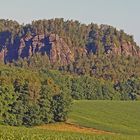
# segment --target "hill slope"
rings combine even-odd
[[[78,124],[83,126],[95,128],[100,130],[104,130],[118,133],[136,135],[140,135],[140,119],[139,121],[140,113],[139,109],[140,103],[140,102],[133,102],[125,101],[127,102],[119,101],[90,101],[85,100],[81,101],[74,101],[74,103],[72,107],[71,112],[69,115],[69,122]]]
[[[14,21],[4,20],[0,20],[0,61],[6,64],[12,63],[16,66],[23,67],[42,68],[46,67],[50,69],[56,69],[62,71],[67,71],[73,73],[80,74],[89,74],[98,78],[102,77],[106,80],[110,80],[117,81],[128,78],[132,76],[136,75],[140,76],[140,60],[139,62],[140,54],[140,49],[137,45],[132,36],[127,34],[122,30],[120,31],[113,27],[108,25],[98,25],[92,23],[88,25],[82,24],[77,21],[71,21],[73,20],[66,21],[63,19],[59,19],[55,19],[47,20],[42,20],[34,21],[30,24],[25,25],[21,25]]]

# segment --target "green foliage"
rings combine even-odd
[[[55,82],[56,79],[52,80],[51,75],[49,76],[43,77],[44,74],[41,71],[40,75],[39,72],[22,69],[12,68],[5,66],[0,68],[0,119],[0,123],[3,123],[8,124],[13,126],[17,126],[24,125],[29,126],[36,125],[44,123],[48,123],[57,121],[66,121],[67,117],[67,113],[68,113],[71,102],[71,96],[70,91],[67,84],[65,77],[61,77],[61,78],[63,82]],[[52,73],[53,76],[56,75]]]
[[[79,76],[81,77],[76,77],[72,79],[72,93],[71,93],[73,98],[76,99],[80,99],[97,100],[117,100],[121,99],[121,95],[118,91],[114,89],[113,84],[112,82],[103,80],[104,79],[100,80],[99,80],[95,78],[88,76]],[[123,100],[128,100],[128,97],[127,99],[123,98]],[[126,93],[127,95],[129,94],[127,93]]]
[[[43,84],[41,88],[40,94],[40,98],[39,98],[38,102],[40,109],[40,115],[39,113],[40,117],[40,120],[43,120],[41,121],[45,123],[49,123],[51,122],[53,117],[52,111],[51,107],[52,109],[51,105],[52,99],[52,91],[51,93],[52,89],[48,86]]]
[[[11,105],[15,102],[17,98],[15,94],[13,86],[9,85],[10,86],[4,85],[0,85],[0,121],[7,117],[7,112],[11,109]]]
[[[0,114],[0,122],[16,126],[23,125],[30,126],[45,123],[55,122],[62,121],[67,121],[67,115],[70,109],[72,98],[78,100],[82,99],[95,100],[140,100],[140,89],[139,87],[140,83],[140,79],[136,76],[132,76],[127,80],[120,81],[114,82],[110,80],[104,80],[104,78],[100,78],[92,77],[88,75],[83,75],[79,76],[57,71],[45,69],[38,70],[34,70],[19,68],[12,66],[11,67],[5,66],[0,67],[0,107],[1,105]]]

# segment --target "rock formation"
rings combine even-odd
[[[14,37],[14,39],[13,43],[9,42],[9,43],[6,42],[7,38],[11,38],[9,33],[7,37],[7,33],[6,31],[6,35],[1,37],[0,48],[0,60],[6,62],[4,63],[15,61],[19,59],[20,58],[29,58],[35,54],[40,53],[38,54],[44,55],[48,55],[49,59],[52,64],[57,62],[58,63],[63,66],[75,61],[76,58],[80,56],[88,56],[89,53],[93,53],[95,55],[99,53],[97,53],[101,48],[102,47],[94,44],[96,38],[92,37],[89,38],[93,41],[87,44],[83,47],[72,46],[72,45],[66,43],[65,39],[61,37],[57,34],[51,33],[43,34],[27,33],[21,37],[17,36]],[[119,55],[132,56],[136,56],[140,57],[140,48],[135,46],[131,42],[124,40],[120,41],[118,46],[114,43],[108,46],[104,45],[102,46],[103,48],[101,52],[104,54],[112,54]]]

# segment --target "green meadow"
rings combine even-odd
[[[140,102],[134,101],[136,102],[128,101],[90,101],[84,100],[82,101],[74,101],[70,112],[69,115],[68,123],[71,123],[77,126],[81,126],[87,128],[93,128],[99,130],[109,131],[111,133],[103,133],[99,134],[93,133],[87,133],[73,132],[70,130],[64,131],[54,130],[44,129],[40,127],[32,127],[28,128],[24,127],[18,127],[6,126],[0,125],[0,140],[140,140],[140,110],[139,105],[140,107]],[[61,125],[61,122],[60,124],[57,125]],[[47,124],[46,127],[47,129]]]
[[[81,101],[74,101],[71,111],[71,112],[69,115],[69,121],[76,124],[87,127],[92,127],[101,130],[109,131],[111,132],[125,134],[136,135],[140,135],[140,102],[138,101],[95,101],[87,100],[83,100]]]

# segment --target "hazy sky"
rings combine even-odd
[[[48,19],[58,17],[62,17],[65,19],[74,19],[78,20],[83,23],[90,23],[92,22],[100,24],[108,24],[116,27],[120,29],[124,29],[124,31],[130,34],[134,35],[135,40],[140,46],[140,26],[139,28],[140,22],[140,0],[0,0],[0,18],[8,19],[12,19],[16,20],[21,23],[28,23],[36,19]]]

